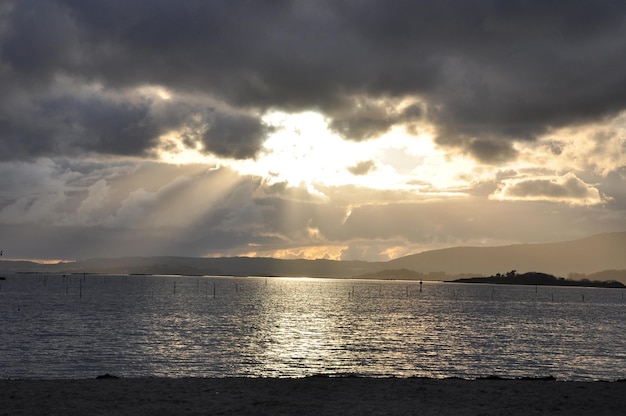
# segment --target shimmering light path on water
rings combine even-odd
[[[110,373],[122,376],[217,377],[231,376],[298,377],[316,374],[353,374],[367,376],[415,376],[472,378],[491,375],[506,377],[540,377],[549,375],[566,380],[613,380],[626,378],[626,303],[623,290],[611,289],[476,285],[424,282],[422,292],[418,282],[320,279],[72,275],[15,275],[0,283],[0,378],[78,378]]]

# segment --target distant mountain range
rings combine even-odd
[[[92,273],[159,274],[262,276],[354,277],[383,278],[409,278],[425,280],[442,280],[448,277],[492,275],[516,270],[520,272],[543,272],[558,276],[568,276],[578,279],[582,278],[620,281],[626,283],[626,231],[596,235],[581,239],[561,242],[534,244],[520,244],[492,247],[457,247],[427,251],[385,262],[314,260],[289,260],[269,258],[234,257],[215,258],[163,257],[100,258],[69,263],[45,264],[23,261],[0,261],[0,273],[32,272],[39,273]]]
[[[412,270],[443,270],[448,274],[473,273],[490,275],[499,272],[504,273],[514,269],[521,272],[532,271],[539,271],[559,276],[566,276],[571,273],[586,274],[609,270],[626,270],[626,232],[616,232],[596,235],[576,240],[552,243],[532,244],[521,244],[493,247],[458,247],[428,251],[396,259],[388,262],[390,268],[406,268]]]

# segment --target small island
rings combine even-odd
[[[567,279],[540,272],[530,272],[519,274],[515,269],[505,274],[498,273],[494,275],[486,277],[477,277],[463,278],[452,280],[446,282],[461,283],[479,283],[498,284],[548,286],[570,286],[589,287],[612,288],[626,288],[626,286],[620,282],[611,280],[609,281],[594,281],[586,279],[578,280]]]

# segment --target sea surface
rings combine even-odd
[[[560,380],[626,380],[626,290],[567,287],[515,286],[399,281],[249,277],[245,278],[75,274],[71,275],[10,275],[0,283],[0,378],[39,378],[48,379],[89,378],[107,373],[122,377],[158,376],[163,377],[300,377],[323,374],[333,376],[471,378],[494,376],[507,378],[552,376]]]

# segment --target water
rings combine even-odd
[[[413,376],[474,378],[494,375],[507,378],[552,376],[564,380],[613,380],[626,378],[626,291],[615,289],[478,285],[424,282],[422,292],[418,282],[319,279],[72,275],[15,275],[0,283],[0,378],[89,378],[106,373],[127,377],[152,376],[183,377],[302,377],[316,374],[409,377]]]

